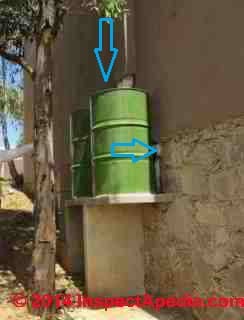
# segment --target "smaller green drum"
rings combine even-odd
[[[72,180],[72,198],[91,196],[92,194],[92,184],[91,161],[90,134],[90,118],[88,109],[81,109],[76,111],[71,114],[70,128],[71,130],[70,134],[71,146],[71,152],[72,164],[71,168]]]

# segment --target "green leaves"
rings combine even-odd
[[[126,5],[126,1],[124,0],[102,0],[99,5],[99,12],[101,16],[117,18],[119,18],[122,16],[124,9]]]
[[[83,0],[82,5],[92,11],[96,11],[99,16],[108,17],[112,17],[116,19],[122,18],[124,10],[126,9],[127,1],[125,0]]]
[[[0,39],[10,39],[15,42],[20,36],[29,37],[32,33],[35,27],[35,19],[37,14],[36,10],[36,0],[0,0]]]
[[[5,101],[5,109],[7,114],[16,120],[23,120],[23,114],[24,110],[23,103],[23,93],[20,89],[14,88],[7,88],[6,91],[6,99],[4,99]],[[0,95],[0,110],[2,110],[2,107],[1,102],[3,98],[1,94]],[[0,90],[1,92],[1,87]]]
[[[10,80],[13,76],[14,79],[16,75],[19,79],[19,82],[22,74],[19,68],[15,69],[12,65],[1,58],[0,61],[0,114],[4,113],[8,117],[9,117],[15,121],[22,121],[24,115],[23,90],[18,87],[17,85],[13,85]]]

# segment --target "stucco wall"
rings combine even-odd
[[[244,12],[243,2],[239,0],[234,1],[224,0],[154,0],[150,2],[146,0],[135,1],[135,32],[137,61],[136,67],[138,86],[148,89],[153,96],[158,112],[158,117],[161,117],[160,123],[161,135],[178,129],[194,127],[204,127],[213,122],[224,120],[231,116],[243,113],[243,95],[244,69],[243,54],[244,50],[243,33],[244,22],[243,18]]]
[[[162,206],[160,210],[154,210],[153,214],[144,213],[146,285],[148,291],[157,294],[171,296],[181,296],[186,293],[203,298],[218,297],[242,297],[244,284],[244,181],[243,177],[244,169],[243,163],[244,155],[244,119],[240,118],[200,130],[186,130],[165,139],[162,145],[163,154],[162,165],[162,179],[164,192],[175,192],[175,200],[168,206]],[[243,308],[197,308],[193,310],[200,320],[243,319]]]
[[[176,193],[176,200],[170,204],[157,208],[150,214],[145,209],[144,220],[145,244],[145,280],[147,291],[164,296],[180,295],[190,293],[195,296],[207,297],[216,296],[243,296],[244,252],[243,238],[244,222],[243,202],[244,196],[243,164],[244,154],[243,144],[244,124],[243,119],[233,121],[227,120],[243,114],[243,95],[244,65],[243,60],[244,44],[242,37],[244,7],[241,1],[231,2],[227,0],[190,0],[186,1],[170,0],[154,0],[152,4],[145,0],[135,1],[135,17],[136,61],[137,85],[148,90],[152,96],[151,105],[154,122],[154,131],[156,138],[161,140],[163,156],[161,166],[163,192]],[[243,310],[239,308],[208,308],[193,310],[200,320],[243,319]]]

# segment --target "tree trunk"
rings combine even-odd
[[[17,169],[16,168],[14,160],[10,160],[9,162],[8,160],[8,165],[10,174],[14,182],[14,185],[17,189],[22,190],[23,186],[23,175],[18,173]],[[3,114],[1,116],[1,124],[3,140],[5,149],[8,150],[10,150],[10,145],[8,137],[7,123],[6,116],[7,115]]]
[[[31,294],[36,293],[41,295],[48,294],[53,295],[55,291],[55,271],[56,249],[56,234],[55,211],[55,193],[54,184],[55,180],[54,165],[53,142],[52,96],[52,43],[50,31],[46,30],[42,34],[41,38],[36,39],[36,73],[34,85],[34,155],[35,185],[35,219],[36,221],[35,244],[32,261],[32,273]],[[52,308],[45,309],[41,307],[35,309],[30,303],[30,313],[37,315],[42,315],[44,311],[50,313]]]

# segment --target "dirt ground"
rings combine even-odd
[[[4,191],[4,195],[2,203],[2,209],[0,209],[0,320],[12,320],[23,319],[27,320],[32,319],[39,319],[41,318],[29,315],[26,308],[18,308],[13,305],[11,301],[12,295],[16,293],[26,293],[30,276],[29,266],[30,267],[33,245],[33,237],[34,233],[32,211],[32,202],[22,193],[11,188]],[[57,263],[56,268],[56,286],[57,290],[70,290],[81,291],[75,284],[76,283],[74,277],[65,273],[61,266]]]

